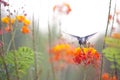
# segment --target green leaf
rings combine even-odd
[[[20,77],[23,77],[21,76],[26,75],[27,71],[31,66],[32,65],[34,65],[34,52],[31,48],[25,47],[19,47],[18,50],[10,51],[5,55],[5,59],[7,66],[8,64],[8,69],[11,74],[11,75],[15,76],[16,72],[15,74],[15,63],[14,59],[16,56],[16,60],[19,74],[20,74]],[[43,59],[42,60],[43,56],[41,52],[37,52],[38,65],[40,61],[41,62]],[[2,61],[0,57],[0,64],[2,64]],[[1,66],[0,68],[1,70]]]
[[[108,47],[106,48],[102,51],[105,57],[111,62],[115,62],[117,64],[115,65],[119,67],[116,68],[119,68],[120,67],[119,63],[120,65],[120,49],[118,48],[112,47]],[[111,68],[114,68],[114,65],[112,63]]]
[[[115,47],[119,47],[120,49],[120,39],[116,39],[111,37],[106,37],[105,39],[105,43],[110,46]]]

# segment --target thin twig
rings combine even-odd
[[[113,30],[113,26],[115,21],[115,17],[116,9],[116,1],[115,3],[114,12],[113,16],[111,29],[110,33],[110,37],[111,35]]]
[[[51,31],[49,23],[49,13],[48,15],[48,37],[49,45],[49,49],[51,49],[52,42],[51,44],[51,41],[52,40],[51,36],[52,38]],[[51,64],[53,76],[53,80],[57,80],[56,79],[54,68],[54,64],[51,60]],[[49,12],[49,3],[48,5],[48,14]],[[51,55],[49,53],[49,58],[51,58]],[[50,73],[50,72],[49,71],[49,73]],[[49,77],[49,76],[48,75],[48,77]]]
[[[6,72],[6,76],[7,80],[10,80],[10,76],[9,73],[6,62],[5,61],[4,54],[4,50],[3,45],[0,49],[0,56],[3,62],[4,67]],[[1,2],[0,5],[0,30],[2,30],[1,17]],[[0,35],[0,40],[4,42],[3,38],[3,34]]]
[[[48,20],[48,37],[49,45],[49,49],[51,49],[51,32],[49,22]],[[56,80],[54,68],[54,64],[51,60],[51,64],[53,75],[53,80]],[[49,55],[49,59],[51,57],[50,53]]]
[[[35,32],[34,28],[35,30],[34,26],[35,28],[34,23],[34,13],[32,19],[33,19],[32,24],[32,35],[33,39],[32,37],[33,45],[34,57],[34,62],[35,74],[35,80],[38,80],[37,67],[37,57],[35,45]]]
[[[109,23],[109,17],[111,10],[111,4],[112,0],[110,0],[109,5],[108,17],[107,22],[105,33],[104,38],[107,36],[108,29]],[[102,80],[101,75],[102,77],[103,67],[104,62],[103,64],[104,58],[102,53],[101,58],[101,66],[100,73],[99,80]],[[104,39],[103,46],[103,50],[105,47],[105,41]]]
[[[116,57],[114,53],[113,55],[114,61],[115,71],[115,75],[118,80],[118,75],[117,77],[118,73],[117,68]]]

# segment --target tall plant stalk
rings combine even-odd
[[[115,20],[116,7],[116,2],[115,3],[114,12],[112,22],[111,30],[110,33],[110,37],[111,35],[113,30],[112,30]],[[117,74],[118,74],[117,70],[116,57],[114,53],[113,56],[114,61],[115,73],[117,80],[118,78]],[[115,1],[116,1],[116,0],[115,0]]]
[[[84,68],[84,75],[83,80],[87,80],[87,70],[85,66]]]
[[[11,43],[11,46],[13,50],[13,56],[15,67],[16,76],[16,80],[20,80],[18,67],[17,57],[16,52],[15,39],[14,41],[15,37],[16,30],[15,27],[13,31],[11,31],[11,39],[9,43]],[[9,26],[12,26],[11,21],[8,22],[10,23]],[[9,15],[10,19],[11,17],[10,16],[10,12]],[[17,26],[17,23],[14,25]]]
[[[6,72],[6,76],[7,80],[10,80],[10,76],[9,73],[6,62],[5,63],[4,52],[2,48],[0,50],[0,56],[2,60],[4,67],[4,68]]]
[[[49,49],[51,49],[51,44],[52,46],[51,41],[51,32],[49,22],[48,20],[48,37],[49,45]],[[53,80],[56,80],[54,68],[54,64],[51,60],[51,64],[53,75]],[[50,53],[49,55],[49,59],[51,57]]]
[[[6,62],[5,61],[4,54],[4,50],[2,45],[0,48],[0,56],[2,60],[4,67],[4,68],[6,72],[6,76],[7,80],[10,80],[10,76],[9,73]],[[1,16],[1,2],[0,5],[0,30],[2,31]],[[0,41],[3,41],[4,42],[3,38],[3,34],[1,34],[0,37]]]
[[[14,30],[11,35],[12,35],[12,43],[13,53],[14,57],[13,55],[15,67],[16,76],[17,80],[20,80],[18,68],[17,58],[16,51],[14,50],[16,50],[14,38],[15,36],[14,32],[15,34]]]
[[[115,3],[114,12],[113,16],[111,29],[110,33],[110,37],[111,36],[113,29],[112,29],[114,25],[115,19],[116,7],[116,1]]]
[[[51,31],[49,23],[49,3],[48,5],[48,39],[49,45],[49,49],[51,49],[52,42],[51,44],[52,40],[51,42],[52,39],[51,36],[52,38]],[[57,80],[56,79],[54,68],[54,64],[51,60],[51,65],[53,77],[53,80]],[[51,58],[51,55],[49,53],[49,58]],[[48,4],[49,2],[49,0],[48,0]],[[49,73],[50,73],[50,72],[49,71]],[[49,76],[48,75],[48,77],[49,77]]]
[[[35,51],[36,51],[35,44],[35,32],[34,19],[34,15],[33,13],[32,20],[32,37],[33,45],[34,57],[34,62],[35,74],[35,80],[38,80],[37,67],[37,55]]]
[[[107,36],[108,29],[109,23],[109,17],[111,10],[111,6],[112,0],[110,0],[109,2],[109,6],[108,10],[109,8],[108,12],[108,16],[106,28],[104,38]],[[102,80],[101,75],[102,77],[103,68],[103,64],[104,58],[102,53],[101,58],[101,62],[100,73],[99,80]],[[104,39],[103,46],[103,50],[105,47],[105,41]]]
[[[114,53],[113,56],[114,61],[115,73],[117,80],[118,78],[117,74],[118,76],[118,74],[116,61],[116,57]]]
[[[15,27],[13,31],[11,31],[11,39],[9,43],[10,44],[11,44],[10,48],[11,46],[13,50],[13,57],[15,66],[16,80],[20,80],[18,66],[17,57],[16,52],[15,39],[14,41],[15,37],[16,30]],[[13,26],[11,22],[9,19],[9,24],[8,24],[10,27]],[[9,16],[11,20],[11,14],[10,16],[11,12],[9,11]],[[14,26],[17,26],[17,22],[16,24]],[[10,10],[9,5],[8,8]],[[9,0],[8,1],[9,3]]]

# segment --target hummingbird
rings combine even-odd
[[[88,40],[88,38],[96,34],[97,32],[89,35],[87,35],[83,37],[81,37],[74,35],[66,33],[67,34],[73,37],[77,38],[78,41],[80,46],[86,44]],[[64,31],[64,33],[65,33],[65,32]]]

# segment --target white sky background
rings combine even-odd
[[[53,17],[53,13],[52,9],[54,5],[64,2],[68,2],[66,3],[70,4],[72,10],[69,15],[62,17],[62,23],[61,28],[62,26],[62,31],[72,34],[80,36],[84,36],[95,32],[101,32],[99,33],[103,32],[104,34],[107,23],[107,19],[108,13],[109,2],[110,0],[17,0],[17,1],[16,3],[16,1],[16,0],[9,0],[9,2],[14,3],[14,4],[17,3],[16,5],[12,5],[16,7],[18,4],[20,5],[22,5],[18,3],[20,2],[19,1],[22,2],[22,1],[29,7],[26,7],[26,8],[28,15],[32,13],[33,11],[34,13],[36,18],[39,18],[40,25],[40,29],[44,32],[45,31],[46,33],[48,26],[48,15],[51,21],[52,20],[51,18]],[[113,1],[115,1],[116,0],[112,0],[112,1],[114,7],[114,3]],[[120,4],[120,1],[119,2]]]
[[[66,0],[66,3],[67,1],[71,6],[72,10],[70,14],[66,16],[65,15],[62,19],[62,26],[61,26],[63,31],[69,33],[76,35],[81,36],[87,35],[95,32],[100,32],[105,31],[107,20],[108,10],[109,4],[108,6],[109,0]],[[58,1],[62,2],[61,0]],[[65,1],[65,0],[62,0],[64,1]]]
[[[69,3],[72,9],[72,10],[69,15],[62,17],[62,23],[61,28],[62,26],[62,31],[76,35],[81,36],[87,35],[95,32],[103,32],[104,34],[107,23],[108,8],[109,6],[109,0],[50,0],[48,4],[49,6],[49,12],[51,16],[49,17],[52,17],[51,12],[52,14],[52,7],[56,4],[63,2],[65,2]],[[43,4],[47,2],[44,0],[43,1],[42,5],[45,5]],[[42,16],[41,19],[42,19],[41,21],[46,17]],[[46,14],[44,14],[48,12],[43,12],[43,15],[47,15]],[[42,23],[46,23],[45,22],[41,22],[41,24],[42,26]],[[43,24],[44,25],[45,27],[45,24]],[[46,7],[45,9],[47,9]],[[114,2],[113,3],[114,5]]]

